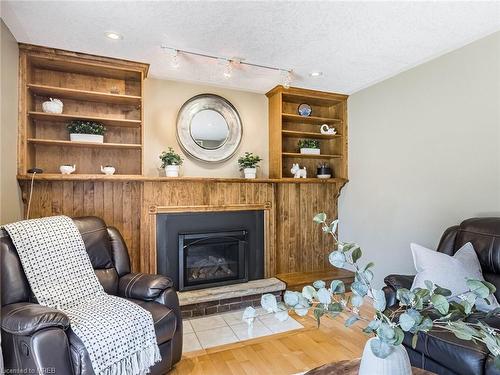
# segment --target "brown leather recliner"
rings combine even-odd
[[[440,375],[500,375],[500,370],[494,366],[494,362],[485,345],[479,342],[459,340],[450,331],[432,330],[426,334],[420,332],[415,350],[411,346],[412,334],[406,333],[403,343],[409,355],[412,365]],[[442,235],[437,251],[447,254],[452,255],[466,243],[471,242],[477,254],[485,280],[495,285],[496,289],[495,296],[500,302],[500,218],[474,218],[463,221],[460,225],[450,227]],[[403,288],[411,289],[414,276],[404,275],[389,275],[384,280],[386,284],[384,288],[388,306],[393,308],[397,305],[396,294],[398,289]],[[494,328],[500,329],[500,318],[492,317],[484,321]]]
[[[63,312],[37,304],[26,278],[15,248],[5,230],[0,230],[1,280],[1,320],[2,348],[6,370],[22,370],[26,373],[45,373],[85,375],[94,373],[86,350],[82,343],[69,327],[69,319]],[[115,228],[106,226],[103,220],[96,217],[82,217],[73,219],[81,234],[96,275],[107,293],[127,299],[141,306],[152,314],[158,343],[162,358],[151,370],[151,374],[165,374],[176,363],[180,360],[182,353],[182,322],[177,295],[169,278],[162,276],[130,272],[130,262],[126,245],[119,231]]]

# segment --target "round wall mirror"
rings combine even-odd
[[[223,116],[218,111],[207,109],[199,112],[194,115],[191,121],[190,130],[191,135],[194,141],[204,149],[213,150],[220,148],[225,142],[229,134],[229,128],[227,123]]]
[[[180,145],[186,153],[199,160],[210,162],[219,162],[227,159],[233,155],[237,149],[240,143],[242,135],[242,125],[241,120],[237,111],[231,103],[222,97],[212,94],[202,94],[189,99],[180,109],[177,120],[177,137]]]

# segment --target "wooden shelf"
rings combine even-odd
[[[319,154],[320,155],[310,154],[293,153],[289,152],[284,152],[281,154],[285,157],[301,158],[318,159],[329,159],[340,158],[343,156],[339,155]]]
[[[32,118],[37,120],[46,121],[51,121],[64,122],[73,120],[77,119],[93,121],[100,122],[107,126],[124,127],[128,127],[137,128],[141,127],[141,121],[137,120],[110,118],[95,116],[63,114],[57,114],[31,111],[27,114]]]
[[[320,125],[326,123],[336,123],[340,122],[341,124],[342,120],[341,119],[310,116],[303,116],[296,114],[294,114],[282,113],[283,121],[285,121],[297,123],[309,123],[316,124]]]
[[[73,89],[51,86],[32,84],[27,85],[31,92],[37,95],[55,97],[59,97],[86,101],[101,102],[112,104],[139,105],[141,104],[141,96],[122,95],[100,92],[83,90]]]
[[[283,137],[284,136],[296,138],[303,138],[324,139],[329,139],[340,138],[341,136],[340,134],[330,135],[313,132],[293,131],[291,130],[282,130]]]
[[[130,144],[108,143],[102,143],[80,142],[72,141],[56,140],[38,139],[32,138],[28,138],[28,143],[37,145],[60,146],[76,147],[95,148],[107,148],[130,149],[141,149],[143,145],[139,144]]]
[[[140,181],[171,182],[212,182],[235,183],[292,183],[321,184],[325,183],[336,184],[344,184],[348,180],[340,178],[332,178],[323,180],[316,178],[297,179],[293,178],[284,178],[280,179],[264,178],[251,179],[224,177],[219,178],[215,177],[199,177],[193,176],[169,177],[150,176],[117,174],[113,175],[95,174],[83,174],[75,173],[67,175],[63,175],[58,173],[43,173],[35,175],[35,180],[46,181],[54,181],[69,180],[73,181],[82,180],[86,181],[97,180],[111,180]],[[29,180],[33,177],[31,174],[17,175],[17,180]]]

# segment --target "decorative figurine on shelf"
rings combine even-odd
[[[294,178],[307,178],[307,172],[305,166],[302,170],[297,162],[292,165],[291,172],[294,176]]]
[[[76,169],[76,165],[61,165],[59,169],[60,169],[61,174],[69,175],[69,174],[73,173]]]
[[[163,151],[159,157],[162,162],[161,168],[164,168],[166,177],[178,177],[180,168],[183,162],[183,160],[180,155],[176,153],[172,147],[168,147],[168,152]]]
[[[112,86],[109,91],[110,91],[111,94],[120,94],[120,92],[117,86]]]
[[[61,100],[57,99],[49,98],[49,101],[46,101],[42,103],[42,108],[43,112],[48,113],[61,114],[63,111],[63,104]]]
[[[320,129],[321,133],[321,134],[328,135],[335,135],[337,132],[335,128],[334,127],[330,128],[328,124],[323,124]]]
[[[107,166],[101,166],[101,172],[105,174],[106,175],[112,175],[114,174],[116,170],[113,166],[109,165],[105,165]]]
[[[318,165],[317,172],[317,178],[324,179],[326,179],[331,178],[332,174],[331,169],[328,163],[321,163]]]
[[[242,170],[246,179],[256,179],[257,168],[259,167],[258,164],[262,160],[259,156],[249,152],[245,152],[244,156],[243,156],[238,159],[238,163],[241,171]]]

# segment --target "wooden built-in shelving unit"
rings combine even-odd
[[[290,170],[293,163],[298,163],[302,167],[306,167],[308,179],[316,180],[316,170],[319,162],[328,162],[333,172],[332,178],[347,180],[347,95],[295,88],[286,89],[282,86],[278,86],[266,94],[269,100],[269,139],[270,143],[269,166],[270,178],[276,178],[289,179],[293,177]],[[297,144],[300,139],[315,139],[319,141],[321,151],[320,155],[300,154]],[[303,103],[309,104],[312,109],[311,115],[306,117],[298,114],[298,106]],[[336,135],[321,134],[320,128],[325,123],[337,130]]]
[[[113,165],[116,169],[116,175],[140,176],[143,172],[143,83],[148,71],[148,64],[72,52],[24,44],[20,44],[20,76],[18,174],[25,175],[29,169],[35,167],[42,168],[45,174],[57,174],[61,164],[76,165],[76,174],[89,175],[100,174],[100,165]],[[69,133],[66,126],[69,122],[77,119],[100,122],[107,128],[103,143],[74,142],[69,140]],[[42,109],[42,103],[50,98],[60,99],[64,105],[62,114],[44,113]]]

